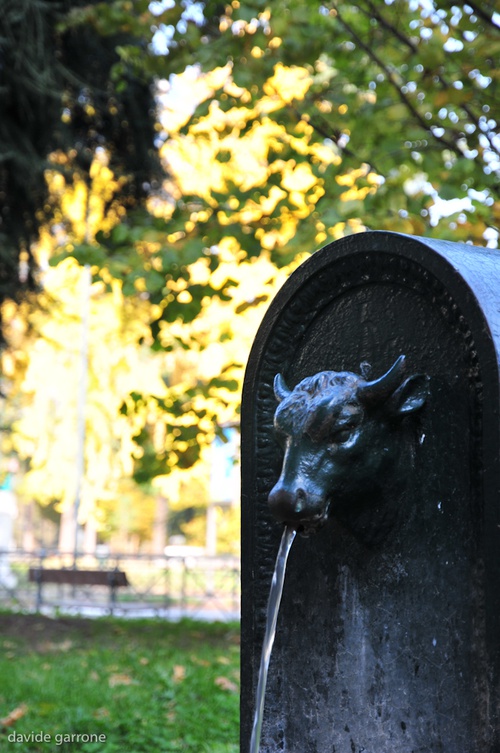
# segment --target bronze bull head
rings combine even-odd
[[[269,505],[275,517],[287,525],[305,532],[316,530],[332,515],[345,522],[381,497],[399,471],[402,452],[406,442],[400,431],[403,418],[421,409],[428,395],[428,377],[416,374],[405,379],[405,356],[400,356],[388,372],[377,380],[367,381],[363,376],[348,372],[324,371],[304,379],[291,391],[279,373],[274,382],[275,395],[279,403],[275,413],[274,424],[277,437],[285,450],[281,475],[269,495]]]

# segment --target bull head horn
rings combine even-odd
[[[275,376],[274,383],[274,392],[276,399],[280,402],[290,395],[292,391],[288,388],[283,377],[280,373]]]
[[[389,371],[377,380],[362,383],[358,389],[358,396],[361,401],[366,404],[368,403],[372,404],[387,399],[401,384],[406,367],[405,360],[405,356],[401,355],[395,362]]]

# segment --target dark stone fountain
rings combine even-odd
[[[269,585],[282,530],[279,520],[300,531],[290,554],[277,635],[270,668],[261,746],[264,753],[500,753],[500,418],[499,414],[500,252],[385,232],[369,232],[339,240],[316,253],[291,276],[272,304],[256,338],[248,366],[242,406],[242,753],[248,752]]]

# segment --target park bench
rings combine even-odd
[[[40,611],[43,601],[43,584],[71,585],[75,588],[79,586],[106,586],[109,590],[109,607],[112,614],[116,601],[116,592],[118,587],[125,587],[129,585],[126,573],[116,568],[111,570],[97,570],[70,568],[55,569],[55,568],[33,567],[29,569],[29,581],[37,584],[36,611]]]

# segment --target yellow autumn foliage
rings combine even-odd
[[[264,93],[271,97],[278,96],[283,102],[288,103],[295,99],[303,99],[312,83],[312,77],[310,73],[306,68],[299,66],[286,66],[279,62],[275,67],[273,76],[268,79],[264,84],[263,89]]]
[[[158,410],[158,399],[169,407],[199,383],[224,375],[241,386],[248,352],[267,305],[290,272],[308,253],[298,256],[293,264],[278,271],[271,259],[271,253],[291,242],[301,221],[310,218],[317,244],[363,228],[360,222],[349,220],[327,227],[315,218],[316,205],[324,194],[322,173],[330,166],[340,167],[336,182],[345,189],[342,199],[362,198],[377,188],[379,178],[364,165],[342,175],[340,153],[333,142],[317,142],[312,126],[302,119],[290,131],[271,117],[275,111],[305,97],[313,81],[310,72],[303,67],[277,64],[253,107],[236,106],[225,109],[212,100],[206,115],[184,129],[196,105],[219,91],[247,106],[253,95],[232,81],[230,64],[203,75],[194,67],[160,86],[161,127],[167,136],[160,151],[169,175],[163,187],[170,200],[152,196],[148,208],[157,217],[171,218],[175,202],[186,196],[198,197],[181,230],[177,225],[165,236],[168,244],[181,246],[208,219],[217,217],[221,232],[214,248],[219,262],[213,271],[208,254],[187,265],[185,275],[165,279],[162,303],[148,300],[147,271],[164,269],[155,255],[166,241],[147,231],[134,247],[143,266],[133,281],[136,297],[124,297],[121,283],[106,269],[100,270],[102,282],[92,284],[89,307],[89,368],[86,407],[85,471],[81,494],[80,520],[107,534],[117,525],[123,527],[125,504],[135,531],[146,531],[151,524],[154,506],[152,494],[163,494],[173,509],[209,503],[215,414],[220,425],[237,425],[240,393],[221,386],[193,396],[191,410],[200,414],[197,425],[200,460],[188,471],[180,469],[179,458],[190,447],[178,439],[182,426],[192,426],[193,415],[178,415],[173,423]],[[43,273],[42,307],[35,315],[16,308],[8,314],[12,322],[30,319],[32,330],[27,351],[3,358],[17,388],[22,411],[12,434],[13,447],[29,465],[19,492],[44,504],[57,501],[58,509],[70,511],[75,499],[77,408],[84,291],[82,270],[74,260],[67,260]],[[120,183],[110,171],[106,152],[97,150],[86,182],[75,174],[70,182],[54,169],[45,173],[56,212],[53,227],[43,229],[36,253],[44,268],[51,255],[62,247],[70,250],[81,242],[92,245],[98,231],[109,232],[121,219],[125,210],[113,200]],[[166,351],[151,352],[150,325],[175,296],[178,303],[189,305],[193,299],[192,285],[206,285],[225,296],[204,296],[200,314],[192,321],[159,321],[158,342]],[[145,450],[135,439],[147,428],[165,471],[158,468],[149,497],[133,481],[134,462],[144,456]],[[232,228],[255,224],[254,233],[262,251],[257,258],[248,258],[244,237]],[[226,520],[225,540],[237,539],[235,511]],[[133,394],[144,396],[138,410]],[[198,523],[192,525],[192,535],[200,536]],[[53,161],[64,162],[64,155],[57,154]],[[267,192],[255,191],[268,184]]]

